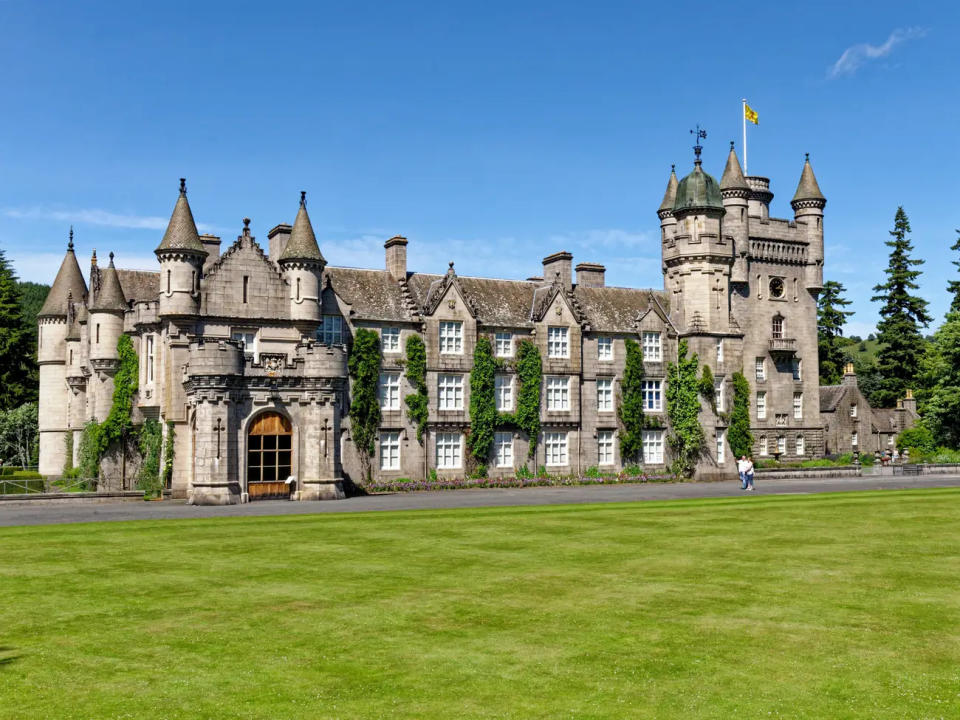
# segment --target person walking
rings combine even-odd
[[[746,475],[747,458],[746,455],[742,455],[737,461],[737,465],[740,482],[740,489],[745,490],[747,486]]]
[[[746,489],[749,491],[755,491],[754,482],[754,477],[755,469],[752,457],[747,457],[745,467]]]

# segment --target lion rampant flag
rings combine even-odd
[[[744,107],[745,119],[758,126],[758,113],[745,103],[744,102]]]

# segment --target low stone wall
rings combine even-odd
[[[758,468],[755,472],[756,478],[765,480],[778,479],[814,479],[821,478],[854,477],[859,476],[861,468],[855,465],[845,465],[847,466],[800,468],[768,468],[762,469]]]
[[[0,505],[6,505],[20,503],[28,504],[41,503],[94,503],[105,502],[144,501],[144,491],[118,491],[114,492],[67,492],[45,493],[15,494],[0,494]],[[164,499],[170,499],[170,491],[164,491]]]

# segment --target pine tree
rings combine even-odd
[[[0,409],[12,409],[36,397],[35,379],[31,381],[31,371],[35,364],[32,349],[31,337],[24,324],[19,285],[15,274],[4,254],[0,249]]]
[[[954,313],[960,312],[960,280],[950,280],[948,283],[948,291],[952,296],[951,304],[949,312]],[[958,236],[956,242],[952,245],[950,249],[956,251],[960,251],[960,229],[956,230]],[[960,270],[960,261],[950,261]]]
[[[818,346],[820,385],[837,385],[842,377],[842,370],[846,358],[839,340],[843,335],[843,327],[847,318],[853,315],[852,311],[842,309],[851,304],[842,294],[847,291],[841,283],[832,280],[826,282],[818,299],[817,309]]]
[[[911,230],[908,218],[901,205],[896,212],[894,229],[890,233],[893,239],[885,243],[891,248],[886,282],[875,286],[872,301],[883,303],[880,313],[881,319],[877,326],[880,345],[878,356],[878,371],[881,379],[879,388],[869,400],[874,407],[891,407],[914,383],[920,362],[925,349],[925,342],[919,326],[926,327],[932,319],[927,311],[927,301],[910,293],[920,288],[916,281],[922,271],[911,269],[922,264],[923,260],[910,258],[910,254],[914,249],[907,235]]]

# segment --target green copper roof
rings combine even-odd
[[[720,186],[721,190],[745,189],[749,191],[749,187],[746,181],[732,142],[726,165],[721,179]]]
[[[300,206],[287,243],[279,259],[280,262],[287,260],[306,260],[326,263],[320,251],[305,205],[305,193],[301,193]]]
[[[799,184],[792,201],[809,200],[826,200],[820,189],[807,156],[803,168]]]
[[[675,167],[672,166],[670,175],[664,197],[660,207],[658,209],[659,211],[672,210],[674,206],[675,202],[678,185],[678,180],[675,171]]]
[[[161,243],[154,252],[159,253],[165,251],[179,251],[206,255],[208,254],[200,241],[196,225],[186,196],[185,179],[181,178],[180,193],[167,228]]]
[[[113,254],[111,251],[109,266],[103,271],[100,289],[89,308],[91,312],[116,311],[125,311],[128,307],[127,301],[121,286],[113,260]]]
[[[693,171],[679,182],[675,202],[673,208],[675,212],[679,210],[699,208],[708,208],[723,209],[722,199],[719,185],[713,177],[703,171],[701,165],[697,162]]]
[[[87,294],[87,288],[73,249],[73,233],[71,227],[70,238],[67,252],[51,288],[37,317],[49,316],[66,317],[68,313],[68,296],[72,296],[73,303],[82,304]]]

